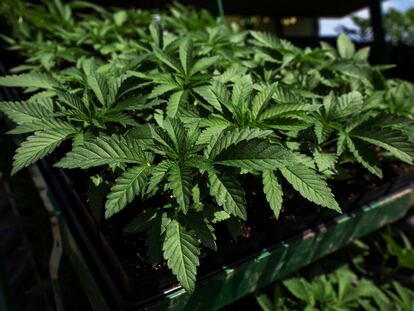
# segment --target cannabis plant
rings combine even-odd
[[[21,101],[0,102],[0,110],[17,124],[9,133],[25,136],[14,157],[13,174],[50,154],[55,166],[65,170],[78,169],[97,184],[107,186],[105,215],[108,219],[131,205],[137,206],[136,216],[124,230],[140,234],[145,232],[149,260],[153,265],[165,261],[185,289],[193,292],[202,248],[217,250],[215,228],[219,222],[240,224],[248,221],[249,208],[246,198],[253,185],[260,190],[276,219],[283,215],[285,193],[300,195],[315,205],[341,212],[330,188],[330,179],[336,178],[345,163],[356,162],[376,176],[381,176],[381,166],[386,157],[412,164],[414,152],[413,135],[412,85],[401,81],[384,79],[380,67],[372,67],[367,63],[368,49],[357,51],[351,41],[342,34],[338,39],[337,48],[324,44],[318,49],[301,49],[268,33],[244,32],[217,22],[206,11],[200,12],[175,4],[167,12],[117,11],[75,2],[64,5],[57,1],[52,5],[34,7],[27,24],[29,36],[17,27],[17,35],[10,44],[33,54],[20,69],[29,73],[0,77],[0,85],[24,88]],[[59,9],[61,20],[49,30],[37,19],[52,13]],[[62,51],[67,57],[56,53],[50,56],[49,45],[53,51]]]

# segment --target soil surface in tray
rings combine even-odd
[[[222,265],[227,265],[260,251],[263,247],[268,247],[324,222],[331,220],[340,214],[328,209],[319,207],[304,199],[286,183],[283,184],[284,192],[284,206],[279,218],[276,220],[262,192],[262,185],[259,179],[249,176],[241,180],[245,188],[252,190],[246,194],[248,218],[246,222],[242,222],[240,226],[240,234],[237,240],[234,240],[228,226],[223,223],[216,224],[217,252],[202,247],[201,263],[197,275],[202,276],[221,268]],[[164,271],[163,276],[171,281],[171,276],[165,263],[162,262],[154,267],[148,263],[146,255],[145,234],[130,234],[123,232],[123,228],[139,213],[149,207],[160,205],[161,196],[145,202],[136,200],[122,211],[109,219],[102,219],[98,221],[98,225],[109,243],[128,276],[134,279],[151,279],[155,271]],[[394,180],[399,176],[414,175],[414,166],[383,161],[383,168],[384,177],[381,179],[365,172],[363,168],[353,165],[344,168],[342,180],[328,181],[344,213],[360,206],[363,195]],[[74,170],[65,171],[73,182],[75,189],[83,200],[87,201],[88,179],[82,171]],[[374,195],[369,200],[379,198]],[[157,285],[163,287],[162,283]]]

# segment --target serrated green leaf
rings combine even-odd
[[[246,103],[250,101],[250,97],[253,90],[253,83],[251,78],[248,74],[236,80],[233,87],[231,100],[233,105],[234,106],[238,108],[243,107],[247,107]]]
[[[152,169],[151,176],[149,180],[147,191],[147,194],[152,194],[154,193],[158,190],[158,186],[165,177],[166,176],[168,171],[171,167],[173,164],[173,162],[168,160],[164,160],[157,165]]]
[[[349,149],[357,161],[369,171],[373,174],[378,176],[378,177],[382,178],[382,171],[378,166],[378,162],[376,158],[376,154],[374,150],[356,138],[352,139],[349,137],[347,137],[347,145]]]
[[[275,215],[276,219],[278,218],[282,207],[283,193],[281,186],[277,178],[272,170],[264,170],[262,173],[263,190],[266,196],[268,202]]]
[[[314,123],[314,131],[317,138],[318,144],[323,144],[329,137],[333,131],[333,129],[327,126],[325,122],[322,120],[316,120]]]
[[[66,104],[73,109],[82,111],[84,107],[82,101],[81,97],[77,95],[62,91],[57,91],[56,94],[57,94],[60,101],[61,102]]]
[[[374,145],[385,149],[392,153],[395,157],[407,163],[412,164],[414,153],[414,146],[410,139],[401,132],[397,130],[385,129],[378,129],[364,130],[360,129],[354,131],[350,133],[350,136],[358,138],[363,141],[365,141]]]
[[[0,102],[0,111],[6,114],[11,120],[20,125],[26,123],[45,118],[49,118],[52,112],[49,108],[44,106],[37,102],[33,102],[29,101],[30,102]]]
[[[247,170],[251,170],[253,169],[261,171],[269,169],[272,170],[282,167],[288,163],[294,162],[293,153],[283,147],[264,140],[255,139],[229,147],[216,156],[214,160],[217,164],[242,168]]]
[[[159,48],[155,48],[154,50],[155,52],[155,56],[162,62],[174,70],[179,73],[179,72],[184,73],[184,71],[182,67],[178,61],[160,49]]]
[[[250,32],[254,39],[256,39],[256,44],[265,47],[273,49],[277,49],[281,48],[280,40],[270,33],[256,31],[252,31]]]
[[[193,91],[200,96],[205,100],[212,106],[216,109],[216,110],[221,112],[222,110],[220,102],[217,98],[217,97],[209,86],[199,86],[201,87],[194,88]]]
[[[246,202],[244,196],[244,192],[239,183],[235,177],[228,174],[220,174],[210,173],[208,174],[210,186],[210,194],[215,198],[218,205],[223,207],[224,210],[228,213],[238,217],[246,221],[247,214],[246,209]]]
[[[190,74],[191,76],[196,74],[204,70],[206,70],[208,69],[216,63],[219,59],[219,57],[217,56],[213,56],[211,57],[206,57],[202,58],[195,62],[190,71]]]
[[[231,100],[231,95],[229,91],[225,85],[216,80],[214,80],[211,85],[210,89],[211,91],[214,95],[218,102],[234,114],[236,113],[235,108]]]
[[[188,157],[186,161],[185,160],[185,165],[198,169],[201,172],[216,172],[216,169],[214,168],[213,161],[209,159],[207,159],[201,156],[195,155],[191,155],[193,156]]]
[[[175,84],[162,84],[155,87],[151,92],[148,97],[149,99],[158,97],[164,95],[164,94],[177,89],[178,88],[178,84],[174,83]]]
[[[341,211],[339,206],[330,190],[324,180],[319,177],[314,171],[310,169],[305,166],[295,165],[290,165],[281,168],[280,171],[284,177],[293,187],[296,190],[304,197],[310,201],[322,206],[335,210],[339,212]]]
[[[91,88],[99,102],[104,106],[112,104],[111,102],[108,102],[109,94],[109,87],[106,80],[105,79],[102,75],[96,72],[92,71],[87,75],[87,82],[89,87]]]
[[[260,113],[266,106],[271,99],[273,95],[274,91],[274,87],[272,84],[271,86],[267,86],[257,94],[254,98],[252,102],[252,115],[254,120],[258,117]]]
[[[29,73],[18,75],[12,75],[0,77],[0,85],[10,87],[19,87],[51,89],[58,88],[60,85],[60,83],[50,75],[45,73],[40,73],[32,72],[34,73]]]
[[[185,214],[188,212],[190,199],[191,195],[192,181],[192,170],[181,166],[177,163],[173,163],[169,169],[168,174],[169,187],[171,188],[174,196],[182,212]]]
[[[227,220],[228,219],[231,217],[230,214],[225,211],[218,211],[214,213],[214,216],[212,220],[212,223],[216,223]]]
[[[195,288],[195,284],[197,269],[198,264],[199,266],[199,258],[200,252],[197,239],[191,234],[176,220],[172,220],[166,228],[166,233],[163,245],[163,249],[164,257],[167,261],[168,266],[186,291],[193,292]]]
[[[158,213],[155,218],[151,220],[147,229],[147,238],[145,243],[147,250],[148,258],[150,263],[155,264],[161,261],[163,257],[163,247],[165,234],[167,226],[171,223],[172,219],[165,213]]]
[[[167,115],[172,118],[177,116],[182,109],[188,104],[189,96],[189,91],[187,90],[179,90],[181,91],[174,92],[169,98],[167,108]]]
[[[145,187],[147,183],[147,178],[150,170],[150,166],[137,166],[128,169],[124,172],[116,179],[107,196],[107,200],[105,206],[105,217],[108,218],[114,214],[122,210],[129,203],[131,203],[134,197],[145,192]]]
[[[185,39],[184,43],[181,44],[179,48],[179,55],[182,68],[184,69],[184,73],[188,76],[190,72],[191,66],[192,68],[193,54],[193,43],[190,37],[189,37]]]
[[[268,108],[259,115],[259,119],[262,120],[271,119],[277,117],[285,117],[289,116],[290,113],[296,114],[300,112],[308,112],[316,110],[319,106],[320,105],[302,104],[290,104],[284,103],[286,104],[278,104]]]
[[[268,130],[263,130],[255,128],[243,128],[239,129],[236,129],[225,132],[215,137],[213,137],[207,149],[207,152],[210,158],[214,158],[224,150],[243,141],[249,141],[253,139],[260,138],[264,138],[272,134],[272,131]]]
[[[331,171],[335,169],[335,165],[337,160],[337,155],[333,153],[320,152],[316,150],[313,153],[314,160],[317,167],[320,172],[323,172],[327,170],[331,170]]]
[[[159,23],[154,22],[149,26],[149,30],[152,37],[156,44],[156,46],[162,49],[164,44],[163,41],[163,31]]]
[[[212,137],[218,135],[225,130],[233,125],[233,123],[225,119],[218,117],[211,116],[210,118],[201,120],[201,122],[200,126],[206,126],[207,128],[202,131],[197,142],[199,144],[205,144],[209,143],[212,139]]]
[[[35,132],[34,135],[28,137],[26,141],[23,142],[17,150],[14,159],[13,168],[11,173],[14,174],[23,168],[28,166],[32,164],[49,154],[53,151],[59,146],[61,142],[68,138],[69,135],[73,134],[77,131],[72,128],[60,128],[62,129],[57,129],[41,131]]]
[[[348,134],[344,131],[340,131],[338,134],[337,142],[336,147],[337,148],[336,153],[338,156],[342,154],[345,150],[347,146],[347,140]]]
[[[344,118],[356,113],[360,112],[363,107],[363,99],[362,94],[356,91],[354,91],[349,93],[341,95],[341,96],[337,98],[337,108],[335,111],[335,117],[340,118]]]
[[[63,129],[67,129],[74,132],[78,131],[70,124],[70,123],[56,119],[45,119],[37,120],[39,119],[34,119],[34,121],[24,123],[7,132],[9,134],[22,134],[26,133],[39,131],[44,130]]]
[[[86,141],[83,145],[76,147],[71,151],[67,153],[65,157],[55,164],[55,166],[63,168],[80,168],[84,169],[97,166],[106,165],[118,165],[124,163],[147,165],[149,162],[148,156],[143,151],[140,145],[140,141],[127,138],[123,138],[118,136],[107,137],[97,138],[93,141]]]

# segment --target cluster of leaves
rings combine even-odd
[[[375,310],[386,311],[396,310],[401,311],[409,311],[413,309],[414,305],[414,291],[396,281],[392,282],[392,286],[382,289],[374,284],[371,280],[364,278],[360,278],[346,266],[343,266],[330,273],[328,273],[322,270],[318,272],[325,273],[314,277],[309,281],[303,277],[297,277],[288,279],[277,285],[275,291],[273,303],[267,295],[263,294],[257,296],[257,300],[263,311],[286,310],[305,310],[309,311],[326,310],[360,310],[371,311]]]
[[[256,294],[256,300],[263,311],[284,310],[359,310],[371,311],[375,310],[386,311],[396,310],[407,311],[414,309],[414,292],[412,286],[412,272],[414,267],[413,246],[404,233],[400,232],[399,242],[395,238],[392,231],[388,228],[386,232],[382,234],[382,238],[376,237],[370,238],[367,244],[359,240],[342,252],[351,258],[349,264],[338,262],[332,258],[325,259],[302,272],[301,275],[291,277],[275,285],[273,300],[265,293]],[[365,257],[372,255],[373,252],[380,260],[376,263]],[[352,248],[359,249],[358,256],[355,256],[356,252]],[[404,272],[399,273],[402,268]],[[378,265],[381,270],[377,270]]]
[[[411,164],[414,156],[413,131],[412,85],[401,81],[383,79],[381,68],[370,66],[367,61],[369,49],[356,50],[351,41],[343,34],[338,38],[337,49],[323,42],[318,49],[301,49],[268,33],[238,31],[237,26],[225,27],[206,14],[175,4],[168,13],[138,12],[150,18],[147,24],[136,25],[135,11],[108,11],[93,5],[93,13],[76,14],[73,10],[77,6],[85,9],[85,3],[62,4],[54,0],[45,15],[59,10],[66,18],[56,25],[66,31],[43,29],[44,19],[36,6],[27,26],[31,32],[44,34],[49,42],[72,56],[61,62],[53,55],[54,61],[45,66],[44,58],[48,53],[30,37],[18,38],[16,42],[29,42],[34,50],[23,67],[31,72],[0,78],[0,85],[25,88],[26,101],[0,102],[0,110],[17,124],[10,134],[26,134],[27,138],[19,147],[14,158],[13,174],[50,154],[63,143],[66,153],[54,166],[66,169],[84,169],[90,176],[91,168],[100,167],[100,174],[91,176],[96,184],[108,185],[104,215],[109,218],[134,202],[156,199],[157,205],[144,210],[137,209],[138,215],[125,230],[129,232],[147,232],[148,259],[154,264],[164,259],[185,289],[194,291],[201,246],[216,250],[215,224],[222,221],[247,220],[246,192],[252,183],[262,184],[263,196],[277,219],[282,211],[284,190],[289,183],[301,196],[317,205],[341,211],[328,185],[328,179],[336,178],[343,169],[343,163],[358,163],[374,175],[381,176],[381,160],[387,157]],[[78,29],[87,29],[94,20],[98,30],[107,25],[109,30],[99,37],[78,38]],[[101,50],[117,46],[110,54]]]
[[[161,21],[157,11],[148,11],[137,9],[122,10],[115,8],[105,8],[87,1],[77,1],[65,2],[61,0],[43,0],[38,2],[5,0],[0,5],[0,13],[11,27],[11,35],[1,34],[1,38],[9,45],[10,49],[17,51],[26,58],[26,63],[13,69],[15,73],[29,70],[40,69],[52,72],[86,57],[95,57],[107,61],[127,52],[134,53],[139,45],[140,38],[147,36],[143,31],[155,20],[159,20],[165,30],[172,32],[188,29],[195,30],[215,23],[214,19],[205,11],[198,12],[184,7],[178,3],[174,4],[169,13]]]
[[[394,9],[390,9],[383,15],[383,22],[386,33],[386,39],[392,44],[403,44],[409,46],[414,46],[414,8],[410,8],[403,12]],[[349,28],[342,26],[343,31],[356,39],[363,41],[368,41],[373,39],[373,31],[370,19],[363,18],[355,15],[352,19],[353,23],[359,28],[355,29]]]

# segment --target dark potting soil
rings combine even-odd
[[[261,181],[255,177],[243,175],[241,179],[242,184],[250,191],[246,193],[248,221],[240,223],[240,236],[234,240],[226,224],[220,223],[215,226],[217,239],[217,252],[202,247],[201,265],[198,270],[198,276],[202,277],[225,266],[241,260],[259,251],[300,233],[307,229],[328,221],[339,215],[337,212],[315,205],[303,198],[287,183],[283,183],[284,195],[284,206],[278,219],[276,219],[263,194]],[[147,249],[145,243],[146,235],[142,233],[136,234],[125,233],[123,229],[134,217],[144,210],[152,206],[160,206],[163,197],[157,197],[144,202],[136,199],[123,210],[109,219],[101,219],[97,224],[130,279],[140,279],[139,284],[152,283],[155,274],[161,275],[159,282],[156,286],[160,288],[170,285],[175,282],[164,261],[152,267],[148,262],[146,253]],[[414,166],[393,162],[383,161],[383,168],[384,177],[381,179],[367,173],[364,169],[354,165],[345,166],[341,175],[346,177],[342,180],[328,181],[343,211],[346,212],[360,206],[363,195],[401,176],[414,174]],[[88,178],[86,174],[78,169],[65,171],[80,197],[86,202],[87,198]],[[153,291],[153,287],[149,285],[148,290]],[[369,200],[375,199],[375,194]]]

